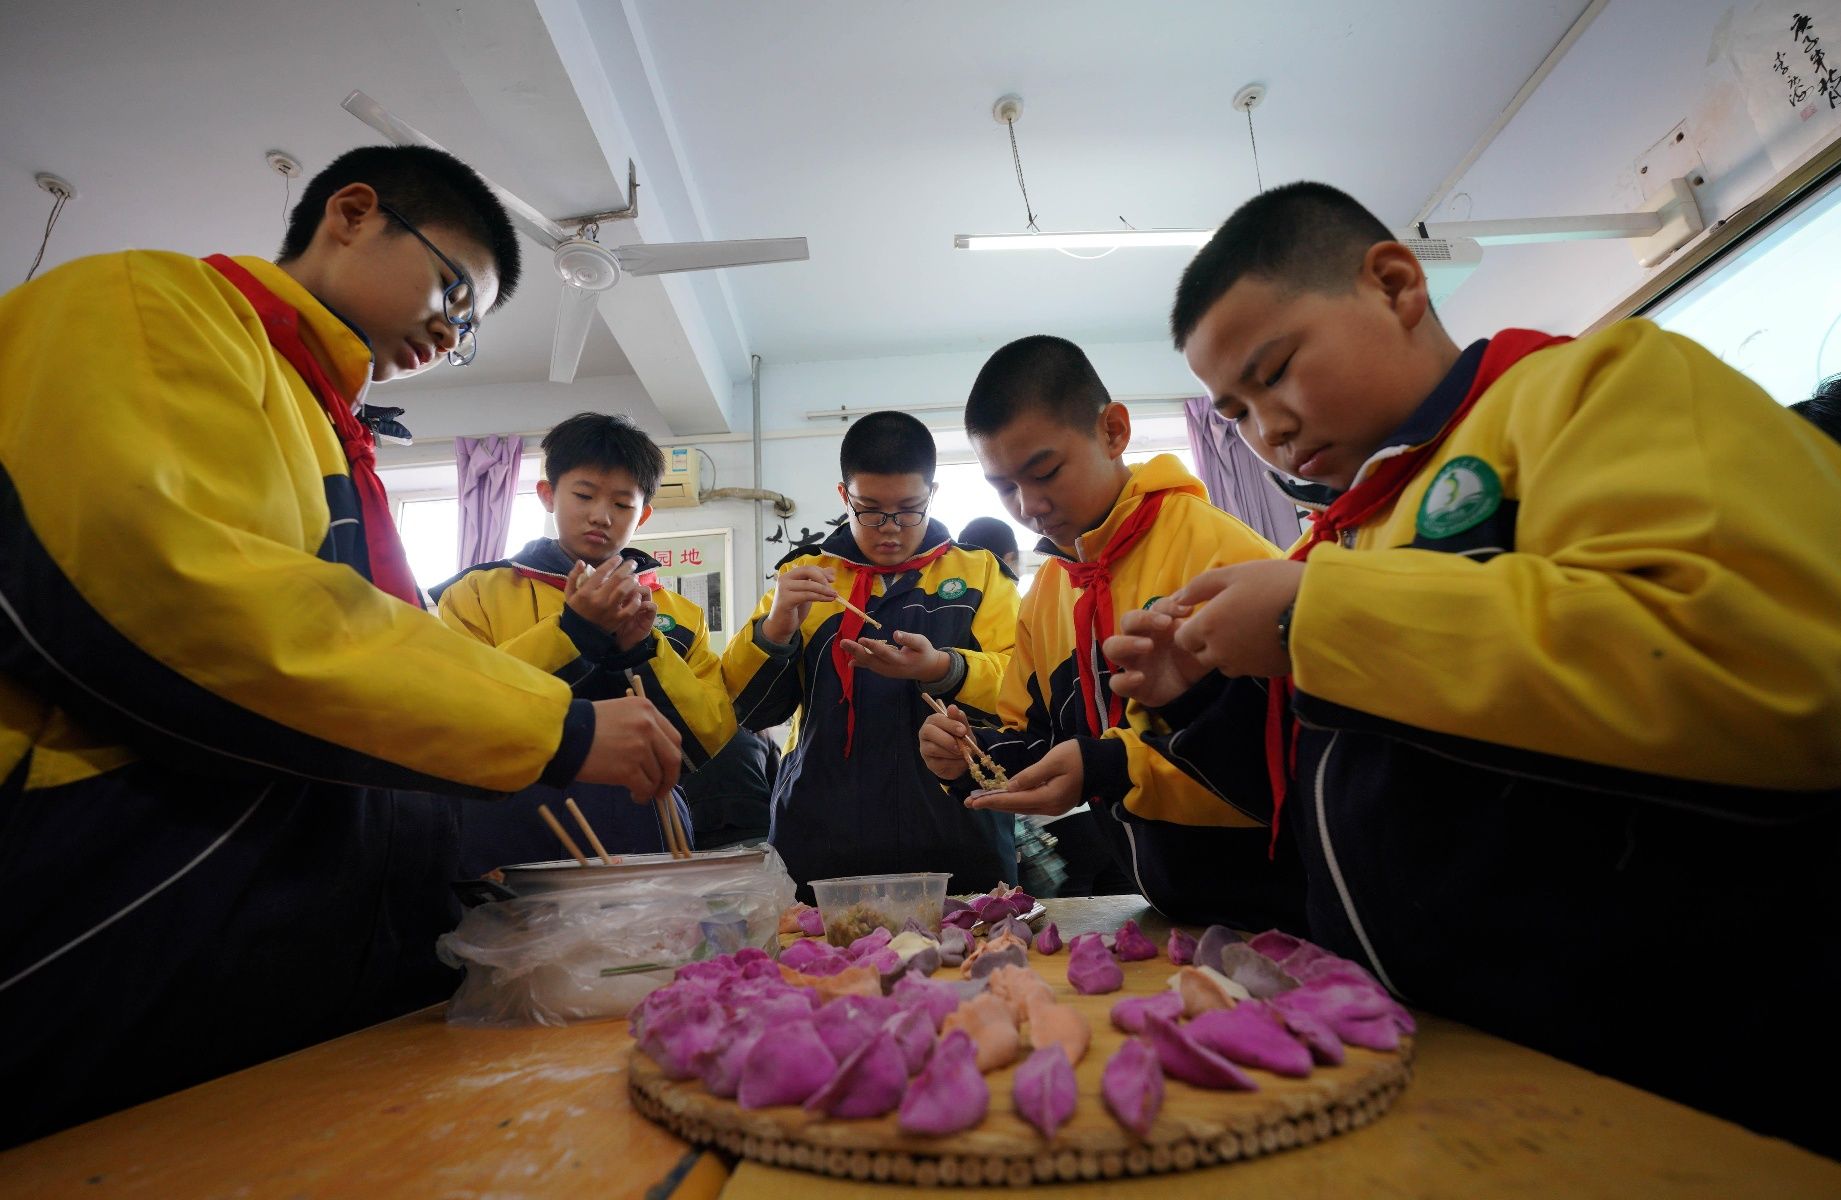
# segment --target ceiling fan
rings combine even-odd
[[[486,180],[518,227],[552,252],[552,263],[564,286],[556,324],[549,379],[562,383],[572,382],[600,295],[615,286],[622,274],[639,276],[803,260],[810,256],[804,237],[603,246],[596,239],[600,223],[637,217],[637,172],[629,159],[628,203],[624,208],[552,221],[526,202],[490,180]],[[446,148],[392,114],[361,90],[350,93],[341,106],[395,144]]]

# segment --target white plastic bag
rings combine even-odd
[[[779,916],[794,900],[794,885],[777,853],[767,846],[765,860],[674,875],[670,868],[606,884],[490,903],[468,910],[456,930],[439,938],[436,953],[448,965],[466,968],[466,978],[448,1006],[448,1022],[481,1026],[564,1025],[578,1021],[624,1016],[649,992],[671,981],[677,966],[751,945],[777,953]]]

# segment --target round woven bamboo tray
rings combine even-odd
[[[635,1109],[693,1144],[713,1146],[737,1157],[855,1180],[924,1185],[1022,1185],[1126,1177],[1229,1163],[1300,1146],[1364,1126],[1387,1110],[1411,1077],[1412,1040],[1391,1054],[1348,1048],[1344,1065],[1316,1068],[1307,1079],[1290,1079],[1250,1068],[1260,1087],[1254,1092],[1208,1091],[1167,1078],[1163,1110],[1144,1140],[1123,1129],[1105,1107],[1098,1088],[1104,1064],[1126,1037],[1109,1022],[1110,1005],[1123,996],[1160,990],[1174,969],[1165,959],[1122,964],[1127,979],[1123,992],[1081,997],[1065,983],[1066,952],[1052,957],[1031,953],[1031,967],[1048,980],[1059,998],[1082,1010],[1095,1030],[1092,1047],[1075,1071],[1080,1093],[1075,1114],[1051,1142],[1012,1111],[1013,1066],[985,1075],[992,1095],[986,1119],[973,1129],[941,1138],[902,1134],[893,1113],[874,1119],[837,1120],[788,1106],[743,1111],[733,1100],[713,1096],[696,1080],[672,1082],[636,1048],[631,1055],[628,1084]]]

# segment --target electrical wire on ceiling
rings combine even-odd
[[[1245,109],[1253,161],[1256,173],[1256,184],[1258,192],[1263,193],[1263,175],[1260,165],[1253,120],[1252,105],[1248,105]]]
[[[74,191],[63,181],[49,175],[39,175],[36,182],[40,188],[52,195],[53,201],[41,239],[41,243],[25,278],[30,282],[42,262],[53,230],[66,204],[74,195]]]
[[[1032,233],[1041,233],[1036,216],[1029,199],[1015,131],[1015,115],[1006,115],[1002,118],[1008,130],[1016,177],[1025,206],[1027,230]],[[1062,247],[1056,247],[1058,252],[1068,257],[1083,260],[1093,260],[1103,258],[1115,253],[1119,247],[1115,246],[1096,254],[1087,255],[1079,254]],[[1131,228],[1121,215],[1120,220]]]

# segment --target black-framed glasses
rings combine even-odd
[[[904,509],[891,512],[879,510],[857,508],[854,500],[850,500],[848,505],[854,518],[866,528],[879,528],[892,521],[897,528],[914,528],[926,522],[929,505],[918,509]]]
[[[457,366],[467,366],[477,354],[477,315],[475,311],[475,290],[468,275],[402,215],[389,206],[379,202],[379,209],[419,240],[454,275],[454,281],[443,288],[443,317],[456,333],[455,347],[445,354],[449,362]]]

